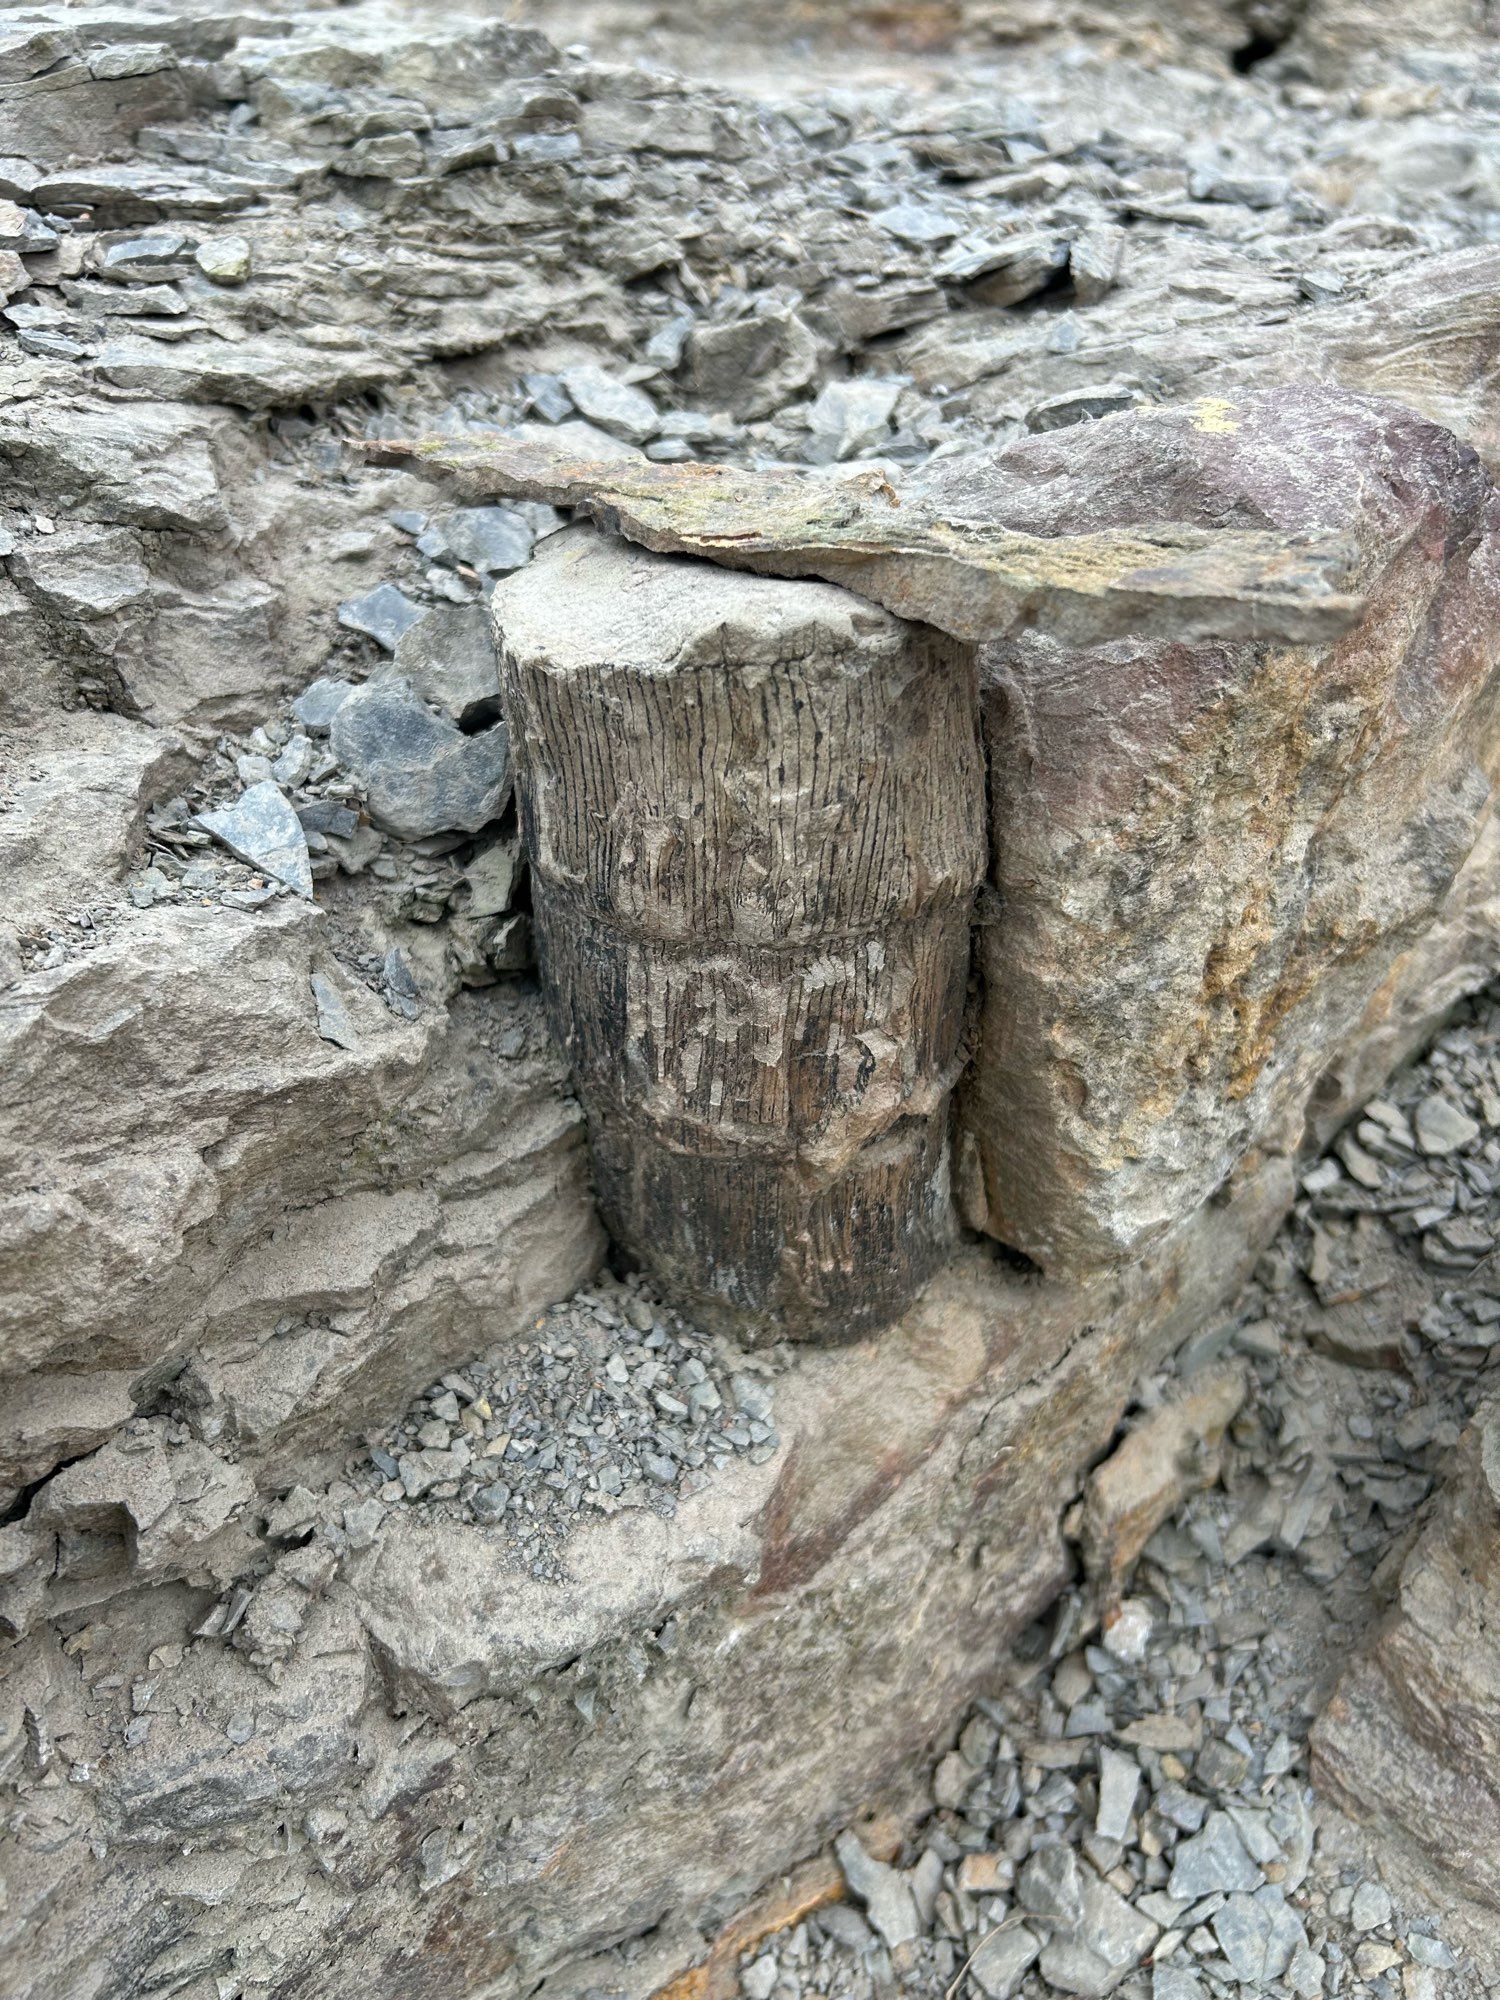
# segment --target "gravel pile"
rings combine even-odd
[[[1500,1229],[1500,992],[1478,996],[1303,1177],[1303,1194],[1231,1317],[1191,1340],[1167,1372],[1140,1384],[1134,1427],[1228,1366],[1242,1369],[1248,1392],[1225,1441],[1221,1482],[1185,1500],[1154,1535],[1120,1593],[1085,1575],[1000,1664],[1001,1693],[976,1705],[931,1774],[932,1809],[890,1866],[845,1832],[835,1847],[849,1895],[744,1955],[739,1984],[750,2000],[1048,1996],[1120,1994],[1130,2000],[1320,2000],[1459,2000],[1494,1991],[1424,1916],[1399,1906],[1354,1829],[1310,1789],[1307,1738],[1338,1673],[1380,1612],[1384,1582],[1462,1427],[1487,1392],[1500,1303],[1492,1249]]]
[[[698,1332],[658,1301],[648,1284],[635,1278],[577,1293],[537,1319],[533,1340],[506,1348],[441,1377],[352,1472],[355,1485],[387,1506],[417,1506],[436,1518],[479,1522],[502,1532],[516,1561],[541,1580],[560,1580],[562,1547],[580,1519],[645,1506],[665,1517],[737,1454],[763,1463],[777,1447],[766,1357],[747,1360]]]

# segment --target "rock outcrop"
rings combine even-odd
[[[1409,1842],[1459,1890],[1500,1909],[1500,1522],[1500,1413],[1491,1402],[1461,1438],[1443,1492],[1398,1568],[1391,1605],[1367,1652],[1349,1667],[1313,1732],[1315,1771],[1358,1819],[1399,1841]]]
[[[635,539],[730,564],[845,577],[980,644],[994,909],[981,925],[979,1041],[960,1096],[958,1182],[967,1220],[1052,1272],[1104,1267],[1194,1214],[1249,1148],[1296,1152],[1315,1091],[1398,958],[1430,929],[1488,821],[1500,688],[1491,635],[1500,612],[1500,501],[1476,455],[1438,427],[1379,401],[1323,389],[1287,390],[1114,417],[987,456],[951,455],[918,482],[910,505],[816,482],[578,464],[523,444],[418,445],[411,460],[479,490],[585,504]],[[1147,533],[1201,549],[1149,570],[1128,538]],[[1332,597],[1308,549],[1340,547],[1349,592]],[[1282,534],[1280,549],[1237,540]]]
[[[1057,59],[1058,9],[999,49],[979,9],[918,8],[944,43],[912,79],[789,51],[783,74],[715,47],[712,84],[672,74],[673,48],[730,10],[618,21],[587,52],[571,8],[524,27],[410,4],[88,7],[36,3],[0,27],[0,1553],[0,1993],[23,2000],[568,1993],[649,1993],[757,1885],[875,1806],[914,1802],[935,1741],[1073,1566],[1061,1522],[1115,1437],[1134,1382],[1238,1282],[1293,1199],[1300,1119],[1320,1142],[1497,959],[1500,837],[1464,770],[1489,752],[1457,594],[1481,547],[1479,471],[1496,442],[1493,85],[1434,0],[1436,55],[1399,69],[1355,42],[1361,9],[1308,7],[1277,58],[1230,73],[1241,9],[1204,5],[1170,42],[1146,12]],[[977,909],[997,993],[1038,1050],[1037,1187],[1078,1133],[1184,1134],[1183,1216],[1157,1238],[1143,1175],[1092,1156],[1131,1251],[1073,1277],[1027,1270],[991,1239],[964,1240],[892,1326],[841,1347],[743,1352],[608,1277],[581,1107],[534,975],[533,916],[486,600],[566,523],[551,499],[461,505],[368,451],[436,432],[451,454],[545,448],[632,504],[708,486],[753,509],[771,481],[805,568],[842,564],[828,586],[714,578],[763,591],[886,590],[918,556],[924,604],[1038,662],[1135,646],[1223,664],[1222,699],[1174,769],[1199,787],[1197,911],[1268,854],[1280,902],[1246,927],[1245,995],[1275,997],[1275,1090],[1157,1113],[1096,1049],[1095,1107],[1070,1102],[1019,956],[1067,915],[1059,873],[1099,926],[1057,991],[1083,1017],[1111,979],[1106,778],[1095,758],[1087,841],[1022,815],[1045,798],[991,687],[993,882]],[[1293,848],[1222,833],[1256,749],[1251,696],[1336,661],[1370,764],[1331,726],[1322,763],[1292,746],[1325,839],[1300,931]],[[1028,1871],[1021,1962],[1112,1981],[1149,1929],[1061,1856]],[[1026,503],[974,541],[931,513],[903,546],[927,468],[1029,466]],[[1161,1082],[1150,977],[1182,968],[1160,875],[1113,1028]],[[1362,594],[1402,633],[1451,599],[1389,700],[1389,649],[1355,646]],[[1093,698],[1076,730],[1037,699],[1038,742],[1119,749]],[[1307,475],[1295,509],[1256,487],[1249,439]],[[1132,499],[1127,460],[1156,437],[1178,470]],[[872,1898],[892,1888],[880,1844],[839,1849]],[[1312,381],[1345,393],[1259,404],[1250,389]],[[972,738],[923,778],[970,788]],[[1175,1478],[1209,1473],[1213,1423]]]
[[[835,1349],[801,1348],[772,1381],[779,1446],[772,1458],[719,1474],[668,1521],[642,1509],[590,1523],[568,1544],[566,1585],[534,1581],[510,1566],[506,1530],[392,1516],[372,1547],[336,1559],[321,1537],[280,1557],[242,1613],[262,1653],[279,1622],[296,1640],[270,1682],[240,1644],[183,1637],[213,1601],[202,1577],[92,1607],[72,1653],[35,1646],[9,1684],[13,1770],[36,1773],[27,1708],[89,1779],[33,1797],[8,1917],[29,1940],[17,1996],[40,2000],[108,1960],[111,2000],[191,1963],[252,1971],[274,1991],[343,2000],[381,1981],[418,2000],[496,1985],[517,1993],[565,1963],[665,1921],[688,1953],[700,1922],[710,1923],[873,1797],[910,1797],[924,1742],[983,1675],[999,1631],[1014,1631],[1052,1596],[1070,1565],[1057,1520],[1144,1363],[1165,1352],[1252,1259],[1287,1194],[1280,1169],[1240,1192],[1205,1231],[1110,1290],[1043,1286],[972,1252],[939,1276],[921,1304],[878,1338]],[[125,1738],[133,1691],[150,1728]],[[301,1885],[294,1899],[269,1894],[267,1877]],[[81,1519],[84,1493],[53,1504]]]

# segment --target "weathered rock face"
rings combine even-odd
[[[188,1370],[201,1408],[250,1460],[315,1448],[332,1409],[345,1424],[429,1379],[436,1344],[456,1359],[498,1312],[516,1321],[587,1274],[598,1254],[577,1106],[564,1098],[535,995],[516,993],[503,1008],[471,999],[406,1022],[340,971],[314,912],[287,908],[279,917],[222,910],[149,913],[81,958],[14,984],[0,998],[0,1035],[8,1081],[0,1236],[7,1422],[0,1452],[0,1483],[14,1490],[102,1441],[132,1413],[181,1400]],[[341,1047],[321,1033],[315,978],[339,993],[350,1033]]]
[[[1400,954],[1429,927],[1486,821],[1496,745],[1494,622],[1500,611],[1500,505],[1476,460],[1444,432],[1389,405],[1311,389],[1103,421],[1064,441],[1036,440],[1005,452],[989,469],[955,461],[934,473],[935,494],[1029,529],[1132,524],[1146,517],[1340,532],[1362,551],[1368,608],[1358,629],[1327,647],[1123,641],[1080,650],[1031,634],[989,648],[982,661],[996,915],[980,932],[984,999],[978,1048],[962,1094],[958,1185],[970,1219],[1049,1269],[1079,1269],[1132,1253],[1208,1200],[1246,1147],[1295,1150],[1312,1095]]]
[[[91,1652],[119,1662],[124,1689],[82,1695],[70,1660],[37,1646],[9,1687],[17,1712],[4,1747],[25,1767],[28,1702],[91,1768],[90,1784],[52,1791],[15,1871],[10,1918],[29,1939],[16,2000],[41,2000],[106,1960],[108,2000],[124,2000],[175,1965],[216,1962],[225,1938],[275,1993],[344,2000],[383,1982],[418,2000],[470,1991],[525,1992],[545,1973],[665,1921],[668,1948],[687,1955],[697,1932],[874,1798],[899,1803],[915,1784],[923,1743],[988,1672],[997,1632],[1012,1632],[1055,1592],[1069,1565],[1057,1520],[1136,1379],[1246,1267],[1285,1203],[1280,1167],[1243,1186],[1205,1228],[1110,1288],[1043,1285],[974,1252],[947,1267],[918,1306],[879,1337],[838,1348],[799,1347],[771,1386],[781,1445],[762,1465],[738,1462],[664,1520],[643,1509],[588,1523],[567,1546],[567,1585],[535,1582],[511,1563],[505,1530],[391,1515],[375,1545],[335,1563],[320,1541],[284,1554],[245,1614],[264,1642],[283,1618],[298,1642],[268,1682],[237,1642],[179,1644],[185,1617],[200,1620],[210,1594],[170,1582],[90,1611]],[[153,1680],[151,1730],[122,1745],[117,1713],[135,1682]],[[108,1828],[107,1852],[92,1856],[72,1834],[83,1822]],[[63,1490],[54,1513],[80,1523],[86,1494]],[[295,1898],[267,1897],[266,1875],[299,1885]]]
[[[1500,1908],[1500,1410],[1491,1402],[1476,1418],[1459,1445],[1444,1493],[1401,1567],[1390,1612],[1368,1651],[1350,1667],[1314,1730],[1315,1774],[1362,1820],[1386,1835],[1412,1842],[1463,1890]]]
[[[972,897],[982,872],[982,777],[973,657],[965,646],[827,585],[740,577],[575,530],[552,539],[531,567],[495,594],[505,705],[518,752],[543,973],[555,1023],[587,1100],[601,1201],[612,1232],[693,1309],[769,1333],[845,1337],[902,1309],[952,1237],[947,1197],[948,1096],[959,1069]]]
[[[764,55],[766,8],[696,11],[715,39],[699,74],[729,75],[721,30],[759,38],[733,89],[629,61],[667,18],[635,9],[586,56],[567,5],[557,39],[405,0],[98,9],[37,1],[0,25],[0,1293],[0,1873],[0,1989],[36,2000],[459,1994],[656,1985],[720,1911],[877,1797],[896,1803],[1005,1638],[1063,1579],[1058,1521],[1142,1369],[1232,1281],[1291,1194],[1286,1160],[1249,1157],[1186,1229],[1087,1283],[1023,1276],[971,1248],[880,1338],[746,1357],[716,1342],[701,1377],[662,1376],[656,1327],[601,1319],[619,1351],[560,1363],[574,1400],[511,1440],[453,1386],[471,1368],[538,1372],[537,1310],[594,1277],[602,1254],[580,1113],[530,981],[526,868],[506,793],[485,592],[560,525],[550,505],[455,511],[411,475],[357,465],[348,440],[440,432],[549,438],[643,494],[776,479],[807,559],[874,582],[911,553],[938,558],[921,585],[962,609],[977,552],[932,527],[903,550],[917,468],[936,450],[993,453],[1026,429],[1078,450],[1094,417],[1143,402],[1306,378],[1391,393],[1489,453],[1496,443],[1495,112],[1486,69],[1431,0],[1443,57],[1381,75],[1371,41],[1308,93],[1315,21],[1365,20],[1363,5],[1308,7],[1283,69],[1229,77],[1244,10],[1208,0],[1171,24],[1124,0],[1125,35],[1054,60],[1052,39],[1105,16],[1010,0],[957,59],[899,77]],[[1234,633],[1326,644],[1352,611],[1321,522],[1305,566],[1269,512],[1160,525],[1150,497],[1070,568],[1042,516],[979,549],[985,603],[1020,621],[1068,598],[1068,644]],[[1500,930],[1500,837],[1490,821],[1441,907],[1390,962],[1311,1107],[1320,1131],[1366,1093],[1436,1012],[1492,972]],[[651,1492],[584,1484],[578,1422],[614,1420],[617,1391]],[[533,1495],[584,1523],[551,1573],[530,1564]],[[370,760],[352,725],[392,696],[415,754]],[[753,1370],[732,1452],[690,1460],[740,1367]],[[876,33],[964,25],[947,1],[873,19]],[[651,1934],[641,1955],[571,1972],[570,1960]],[[796,471],[864,460],[815,491]]]

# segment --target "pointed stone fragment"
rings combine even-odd
[[[305,897],[312,896],[311,866],[305,834],[293,808],[274,781],[267,779],[249,787],[232,806],[198,814],[192,823],[210,834],[244,862]]]

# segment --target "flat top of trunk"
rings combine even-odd
[[[499,634],[514,654],[562,670],[590,671],[609,666],[662,674],[700,666],[752,667],[790,661],[840,661],[855,648],[897,651],[910,641],[900,622],[876,605],[844,588],[819,581],[777,581],[708,564],[669,560],[579,524],[543,540],[530,563],[499,583],[492,602]]]

